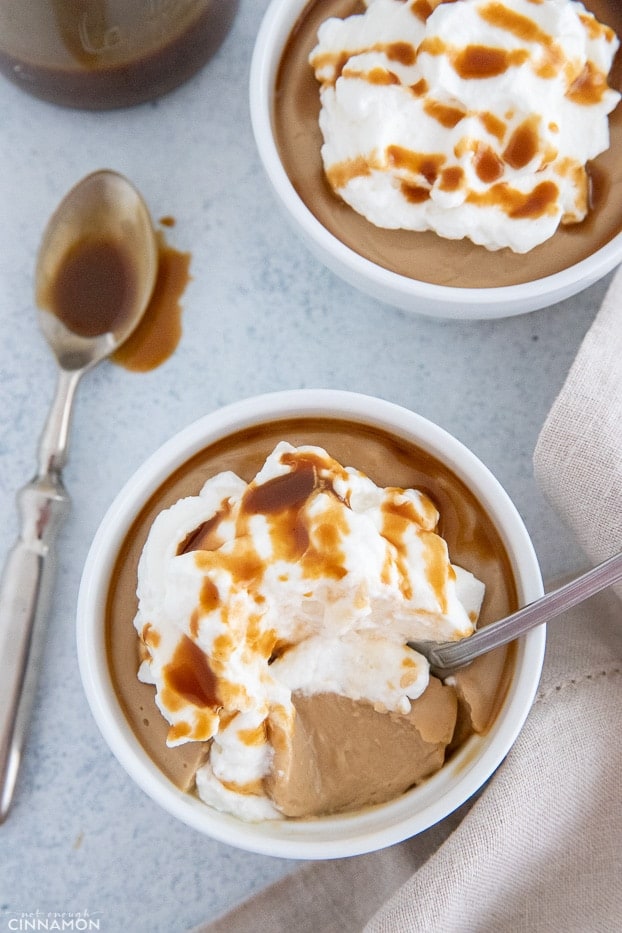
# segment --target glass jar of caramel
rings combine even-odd
[[[30,94],[62,105],[86,109],[106,109],[134,105],[162,95],[188,79],[206,62],[224,39],[234,15],[238,0],[27,0],[0,0],[0,71]]]

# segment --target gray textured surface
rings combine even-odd
[[[337,387],[379,395],[413,409],[442,425],[473,449],[495,473],[515,501],[533,537],[545,578],[571,571],[582,561],[578,551],[534,485],[531,457],[539,429],[605,292],[606,281],[555,307],[517,318],[483,323],[448,323],[417,318],[363,297],[320,266],[284,224],[256,156],[247,108],[248,70],[253,41],[266,0],[243,0],[235,27],[218,55],[197,78],[162,101],[126,111],[94,114],[66,111],[30,98],[3,80],[0,84],[0,512],[0,555],[6,552],[17,531],[13,494],[32,474],[38,436],[53,389],[54,363],[35,325],[32,282],[35,253],[47,218],[65,192],[83,175],[104,165],[125,173],[140,187],[156,219],[171,214],[178,221],[167,237],[176,248],[192,251],[192,281],[184,294],[184,336],[174,357],[153,373],[136,375],[106,364],[83,381],[79,394],[66,481],[74,509],[63,531],[59,578],[49,629],[47,655],[13,813],[0,831],[0,930],[21,913],[89,911],[106,931],[181,931],[217,914],[296,864],[247,854],[202,838],[161,811],[132,784],[108,751],[90,716],[79,681],[74,640],[74,616],[81,569],[94,531],[115,493],[146,456],[178,428],[222,404],[259,392],[296,387]]]

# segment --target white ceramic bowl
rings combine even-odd
[[[616,236],[589,257],[557,273],[522,284],[491,288],[465,288],[435,285],[394,273],[361,256],[338,239],[319,222],[295,190],[284,168],[276,145],[273,128],[274,89],[277,71],[286,42],[308,0],[272,0],[263,19],[256,41],[250,69],[250,110],[254,135],[260,158],[278,200],[292,224],[317,258],[352,286],[379,300],[426,316],[467,320],[509,317],[552,305],[590,286],[605,275],[622,261],[622,232]],[[492,252],[490,262],[499,261]]]
[[[136,783],[167,811],[204,834],[240,848],[273,856],[310,859],[324,859],[359,854],[391,845],[427,829],[461,805],[485,783],[509,751],[531,707],[539,680],[544,653],[545,633],[543,626],[531,632],[519,642],[514,673],[501,711],[486,736],[473,736],[437,774],[396,800],[363,812],[303,821],[289,820],[247,823],[209,808],[196,797],[178,790],[157,767],[136,738],[125,717],[112,684],[106,658],[104,616],[110,576],[123,538],[144,504],[170,474],[207,445],[253,425],[300,416],[340,418],[386,430],[425,449],[452,469],[481,501],[499,531],[511,561],[521,604],[542,595],[541,575],[530,539],[515,507],[488,469],[456,439],[418,415],[386,401],[353,393],[330,390],[293,390],[256,397],[222,408],[191,424],[154,453],[129,481],[109,509],[95,537],[87,559],[80,588],[77,618],[78,655],[83,685],[94,716],[109,747]]]

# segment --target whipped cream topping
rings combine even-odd
[[[145,651],[138,677],[155,685],[157,705],[169,724],[168,745],[210,740],[208,760],[197,774],[197,790],[205,802],[246,819],[266,819],[280,816],[261,786],[272,761],[271,736],[276,729],[291,733],[295,713],[291,694],[330,692],[371,703],[376,709],[406,713],[429,684],[429,664],[406,643],[414,638],[459,639],[473,633],[485,587],[469,572],[451,564],[444,540],[436,533],[439,515],[433,503],[416,489],[380,488],[358,470],[343,467],[321,448],[279,443],[250,484],[228,471],[209,478],[198,496],[182,499],[155,519],[137,569],[139,609],[134,623]]]
[[[522,254],[552,236],[559,224],[579,223],[589,211],[589,182],[586,164],[609,146],[608,116],[621,96],[606,84],[618,43],[615,33],[574,0],[458,0],[442,3],[426,0],[368,0],[365,14],[325,20],[318,31],[318,42],[309,59],[320,85],[323,164],[330,185],[350,206],[378,227],[433,231],[452,240],[465,237],[491,250],[507,247]]]

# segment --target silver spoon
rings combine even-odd
[[[506,644],[535,627],[548,621],[622,579],[622,551],[598,565],[505,618],[486,626],[469,637],[456,642],[410,641],[410,645],[429,660],[431,672],[442,679],[486,652]]]
[[[7,816],[12,800],[41,662],[46,617],[53,584],[56,536],[71,503],[60,476],[66,461],[73,399],[79,381],[83,374],[113,352],[129,337],[144,313],[154,287],[158,263],[157,243],[147,206],[128,180],[113,171],[98,171],[86,177],[69,192],[50,219],[39,250],[35,278],[39,325],[57,359],[59,371],[56,393],[40,439],[36,476],[16,495],[21,518],[19,538],[8,555],[0,584],[0,824]]]

